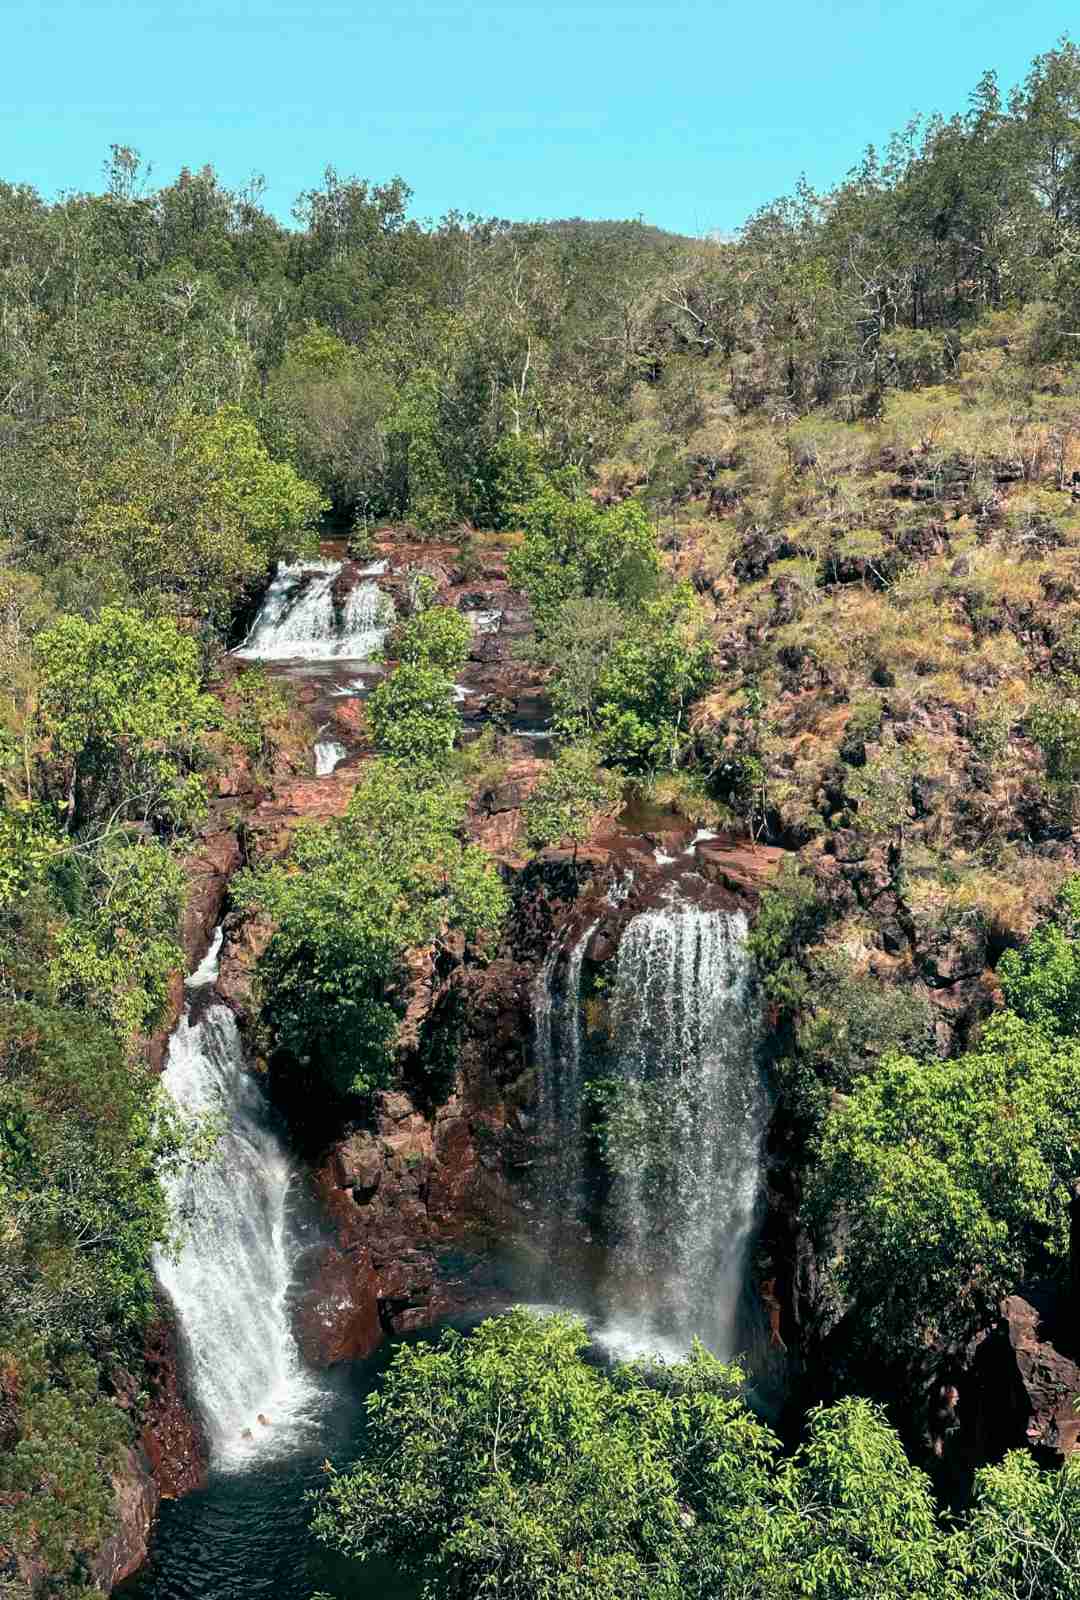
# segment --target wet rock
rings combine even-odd
[[[145,1369],[148,1400],[140,1442],[163,1499],[177,1498],[203,1485],[208,1468],[209,1452],[206,1436],[192,1406],[182,1374],[181,1358],[174,1317],[170,1307],[162,1299],[158,1315],[148,1330],[144,1348]]]
[[[149,1534],[161,1498],[148,1461],[142,1451],[132,1449],[127,1452],[125,1461],[112,1477],[115,1499],[111,1525],[114,1531],[90,1563],[92,1577],[96,1586],[108,1592],[138,1569],[146,1559]]]
[[[324,1368],[343,1361],[367,1358],[378,1348],[383,1339],[375,1277],[369,1253],[364,1248],[346,1252],[331,1247],[324,1251],[315,1271],[310,1287],[298,1303],[294,1317],[294,1329],[298,1344],[306,1360],[316,1367]],[[266,1417],[259,1415],[258,1422],[268,1426]]]

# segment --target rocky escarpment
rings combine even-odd
[[[313,1267],[313,1282],[298,1312],[301,1343],[311,1358],[325,1363],[371,1352],[380,1334],[402,1334],[449,1314],[499,1299],[497,1259],[534,1234],[536,1080],[532,1044],[538,975],[545,955],[595,924],[588,958],[598,969],[614,956],[624,924],[639,911],[661,901],[677,877],[681,892],[719,909],[751,904],[783,852],[722,839],[695,840],[683,824],[664,841],[678,855],[659,854],[654,839],[613,828],[577,855],[551,850],[515,873],[515,909],[507,939],[497,958],[481,965],[462,947],[443,953],[437,967],[426,951],[414,956],[400,1044],[400,1087],[376,1095],[369,1114],[327,1141],[314,1163],[319,1194],[335,1231],[334,1244]],[[221,988],[243,1014],[251,1014],[251,966],[268,930],[241,922],[223,958]],[[450,1050],[453,1066],[441,1086],[432,1082],[432,1062]]]

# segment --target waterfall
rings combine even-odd
[[[620,1354],[647,1352],[682,1355],[696,1335],[721,1356],[734,1355],[739,1343],[738,1311],[761,1186],[761,1149],[768,1108],[758,1049],[758,1021],[743,916],[675,903],[633,916],[623,933],[607,993],[607,1040],[593,1048],[581,1034],[581,973],[590,927],[567,958],[561,997],[551,1000],[554,960],[540,977],[550,998],[537,1009],[536,1045],[541,1077],[540,1108],[551,1142],[549,1208],[555,1233],[584,1204],[588,1161],[584,1107],[588,1079],[596,1079],[600,1097],[599,1139],[610,1184],[605,1206],[606,1260],[587,1292],[598,1340]]]
[[[320,740],[315,743],[313,750],[315,765],[315,775],[319,777],[331,775],[348,753],[345,746],[335,740]]]
[[[357,583],[343,595],[335,590],[342,568],[341,562],[310,562],[279,565],[246,640],[234,653],[241,660],[291,660],[367,659],[380,649],[394,613],[393,603],[372,580]],[[363,571],[373,577],[384,563]]]
[[[599,923],[593,922],[586,928],[569,952],[566,962],[556,1030],[554,975],[560,951],[555,943],[547,955],[534,996],[534,1013],[538,1059],[549,1068],[541,1073],[539,1117],[550,1141],[550,1156],[547,1165],[548,1212],[561,1221],[580,1215],[587,1201],[584,1111],[583,1035],[581,1013],[581,978],[586,948]]]
[[[296,1171],[275,1129],[273,1116],[257,1081],[245,1069],[236,1022],[230,1009],[218,1003],[193,1008],[190,1002],[170,1042],[163,1083],[185,1115],[215,1115],[222,1131],[210,1161],[167,1181],[168,1199],[181,1231],[180,1249],[156,1256],[156,1270],[175,1307],[189,1360],[194,1394],[206,1419],[216,1466],[239,1467],[255,1453],[294,1444],[298,1427],[310,1412],[319,1390],[302,1367],[290,1324],[288,1296],[299,1240],[289,1200]],[[207,959],[187,983],[191,992],[216,979],[220,929]]]

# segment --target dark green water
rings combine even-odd
[[[324,1481],[323,1465],[327,1457],[340,1467],[356,1459],[364,1447],[363,1399],[383,1371],[392,1352],[387,1352],[326,1381],[317,1415],[294,1448],[269,1442],[266,1456],[244,1471],[212,1474],[204,1490],[163,1506],[147,1564],[116,1592],[124,1600],[311,1600],[315,1593],[334,1595],[339,1600],[418,1600],[419,1586],[385,1564],[348,1562],[319,1545],[309,1533],[310,1505],[305,1496]]]

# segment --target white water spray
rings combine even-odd
[[[357,583],[343,595],[335,589],[343,567],[341,562],[310,562],[294,564],[280,564],[246,640],[234,653],[238,659],[259,660],[365,660],[380,649],[394,614],[393,603],[372,580]],[[374,575],[384,564],[375,564],[369,571]]]
[[[757,1049],[759,1027],[743,916],[677,904],[633,916],[622,935],[608,1002],[609,1045],[598,1067],[582,1042],[581,975],[590,928],[569,954],[559,1001],[538,1004],[536,1044],[541,1073],[540,1108],[550,1145],[548,1194],[556,1240],[584,1199],[587,1152],[583,1111],[590,1072],[605,1078],[603,1140],[611,1182],[604,1215],[610,1246],[601,1282],[585,1292],[596,1308],[595,1337],[620,1357],[655,1352],[674,1359],[686,1353],[695,1335],[724,1358],[736,1353],[738,1312],[761,1187],[761,1146],[769,1107]],[[550,995],[556,964],[550,959],[540,980]]]
[[[346,747],[338,741],[330,740],[320,740],[315,743],[313,750],[315,765],[315,775],[319,777],[331,775],[339,764],[347,755]]]
[[[212,1002],[196,1021],[189,1005],[170,1042],[163,1083],[181,1110],[189,1116],[215,1115],[225,1126],[208,1162],[166,1183],[170,1204],[182,1230],[182,1246],[176,1254],[159,1254],[154,1265],[175,1307],[190,1361],[193,1391],[206,1420],[216,1466],[233,1469],[271,1450],[293,1448],[303,1421],[311,1416],[320,1391],[302,1366],[290,1323],[288,1299],[297,1248],[288,1198],[297,1172],[277,1133],[268,1104],[256,1080],[246,1071],[235,1018],[227,1007]],[[216,979],[220,929],[207,957],[187,984],[191,990]]]

